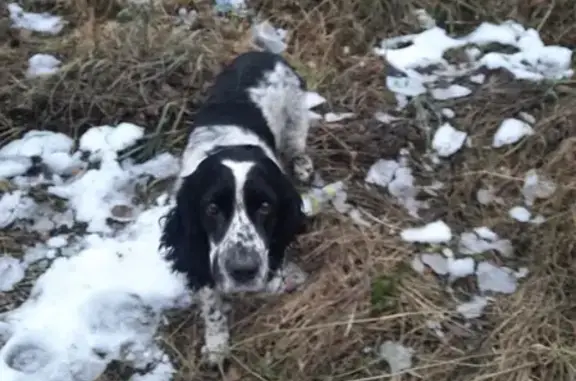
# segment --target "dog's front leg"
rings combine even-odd
[[[267,284],[266,289],[266,293],[275,294],[289,293],[295,291],[300,286],[304,284],[307,278],[307,274],[294,263],[289,261],[286,261],[283,266],[279,269],[275,275]]]
[[[218,291],[209,287],[205,287],[200,290],[199,294],[201,305],[201,311],[205,326],[205,333],[204,337],[205,341],[202,351],[203,359],[211,366],[218,366],[223,365],[229,354],[229,341],[230,335],[227,315],[225,306]]]
[[[304,94],[300,97],[295,97],[287,107],[288,121],[284,137],[285,139],[284,146],[284,150],[292,167],[293,174],[299,182],[306,184],[311,181],[314,170],[314,164],[307,152],[307,142],[310,125],[308,110],[304,102]]]

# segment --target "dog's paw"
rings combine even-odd
[[[208,354],[207,352],[202,354],[202,361],[199,365],[199,369],[204,372],[215,372],[223,374],[227,374],[231,366],[231,362],[229,358],[220,356],[214,356],[214,354]],[[204,347],[202,349],[204,352]]]
[[[313,177],[314,167],[312,159],[306,154],[299,154],[293,158],[292,163],[292,167],[293,173],[297,181],[306,184],[310,183]]]
[[[307,281],[308,274],[293,262],[287,262],[275,277],[270,280],[267,285],[266,292],[272,294],[281,294],[295,292]]]
[[[225,366],[228,362],[228,355],[229,355],[227,346],[222,346],[213,348],[203,345],[201,351],[202,360],[208,367],[213,368],[219,368]]]

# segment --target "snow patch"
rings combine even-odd
[[[468,319],[472,319],[482,317],[484,310],[488,304],[489,299],[485,297],[474,295],[470,301],[461,304],[457,306],[456,311],[464,317]]]
[[[412,357],[414,353],[413,349],[402,345],[398,343],[388,340],[381,345],[379,349],[379,356],[387,362],[390,367],[391,373],[398,373],[412,367]]]
[[[433,272],[439,275],[445,275],[449,273],[448,261],[446,257],[438,253],[425,253],[420,255],[420,261],[431,268]]]
[[[16,28],[25,29],[37,32],[55,35],[61,32],[66,23],[62,19],[61,17],[51,15],[47,13],[39,13],[25,12],[22,7],[15,3],[9,3],[7,6],[13,26]]]
[[[452,109],[448,108],[443,108],[441,111],[442,115],[447,118],[450,119],[454,118],[455,117],[455,113]]]
[[[465,97],[471,94],[473,92],[469,88],[459,85],[455,84],[449,86],[445,88],[435,88],[430,91],[433,98],[437,100],[447,100],[457,98]]]
[[[478,84],[482,84],[485,82],[486,78],[487,77],[483,74],[477,74],[469,77],[469,80],[474,83]]]
[[[530,125],[518,119],[512,118],[508,118],[503,121],[500,125],[493,138],[493,147],[498,148],[508,145],[513,144],[517,142],[526,136],[532,135],[534,132]]]
[[[333,123],[341,121],[355,117],[355,114],[350,112],[337,113],[329,112],[324,115],[324,119],[326,123]]]
[[[526,205],[532,206],[537,199],[545,199],[551,197],[556,190],[556,184],[542,175],[539,175],[535,169],[530,169],[532,170],[527,171],[525,175],[522,191]]]
[[[13,224],[16,220],[29,217],[34,206],[34,202],[30,198],[26,197],[21,190],[15,190],[15,191],[4,193],[0,199],[0,229],[6,228]]]
[[[380,46],[374,49],[374,53],[385,58],[396,73],[387,76],[386,83],[389,90],[396,94],[398,102],[398,109],[403,108],[407,102],[407,97],[415,97],[429,92],[434,99],[441,100],[464,97],[470,95],[473,90],[458,84],[450,84],[456,79],[465,77],[471,82],[478,84],[484,83],[486,75],[478,73],[479,68],[485,67],[490,70],[505,69],[518,79],[537,81],[548,79],[556,80],[573,76],[571,66],[572,50],[559,46],[545,46],[536,30],[532,28],[527,29],[514,21],[506,21],[500,24],[484,22],[468,35],[457,37],[447,36],[447,31],[428,21],[425,30],[419,33],[385,39],[381,42]],[[514,53],[488,52],[484,54],[478,47],[483,47],[493,43],[514,47],[520,51]],[[444,57],[447,50],[465,49],[468,61],[453,63],[449,63]]]
[[[65,134],[47,131],[33,130],[28,132],[20,139],[14,140],[4,146],[0,150],[0,160],[12,157],[31,157],[38,156],[43,159],[52,153],[61,152],[70,152],[74,145],[73,140]]]
[[[131,123],[121,123],[116,126],[105,125],[91,128],[82,135],[79,142],[79,150],[92,153],[92,161],[96,159],[101,160],[105,154],[112,153],[116,153],[133,145],[144,136],[144,128],[135,125]],[[107,155],[110,157],[115,158],[115,155]]]
[[[15,285],[19,282],[24,279],[25,273],[25,267],[20,260],[3,254],[0,258],[0,292],[4,292],[11,291]]]
[[[405,242],[439,243],[451,241],[452,235],[451,229],[443,221],[439,220],[420,227],[404,229],[401,233],[401,237]]]
[[[252,31],[253,39],[256,44],[263,47],[267,50],[278,54],[282,53],[287,47],[287,45],[285,41],[287,34],[286,30],[274,28],[268,21],[264,21],[253,26]]]
[[[483,188],[478,190],[476,194],[476,198],[479,203],[485,205],[487,205],[493,203],[500,204],[504,204],[504,199],[495,195],[494,192],[496,191],[491,187],[487,188]]]
[[[459,239],[458,250],[461,254],[469,255],[480,254],[493,250],[494,250],[501,254],[502,256],[507,258],[512,256],[514,249],[510,240],[501,238],[495,233],[487,227],[475,228],[472,232],[462,232]]]
[[[385,188],[392,180],[396,171],[400,166],[398,162],[393,160],[378,159],[369,169],[365,179],[366,183],[377,185]]]
[[[3,323],[8,325],[12,334],[0,351],[0,372],[3,376],[3,381],[67,381],[78,380],[91,381],[101,374],[111,360],[130,361],[138,367],[153,363],[164,356],[154,342],[154,335],[159,324],[161,313],[168,308],[185,306],[190,302],[184,280],[172,272],[169,265],[158,250],[160,231],[159,219],[168,211],[169,206],[156,206],[139,215],[135,223],[113,237],[92,236],[87,247],[74,256],[57,258],[46,272],[38,278],[31,292],[32,297],[17,309],[7,313],[2,318]]]
[[[467,133],[456,129],[448,123],[443,123],[437,130],[434,135],[432,142],[432,147],[440,157],[447,157],[452,155],[458,151],[463,145],[467,137]]]
[[[478,285],[479,289],[483,292],[490,292],[488,291],[510,294],[515,293],[517,286],[517,281],[512,270],[506,267],[499,267],[489,262],[485,261],[478,264],[476,272]]]
[[[326,102],[326,99],[316,92],[312,92],[308,91],[306,94],[305,102],[307,109],[311,109],[320,105]]]
[[[368,184],[372,184],[387,188],[389,193],[395,198],[397,202],[405,208],[411,217],[419,218],[418,212],[420,208],[427,208],[428,204],[424,201],[417,200],[416,197],[419,191],[414,182],[414,177],[412,174],[412,170],[408,165],[408,161],[406,156],[407,152],[403,151],[398,161],[381,159],[374,163],[368,171],[365,180]]]
[[[41,53],[33,55],[28,62],[29,66],[25,75],[30,78],[44,76],[49,76],[54,74],[58,71],[60,66],[62,62],[53,56],[49,54],[39,54]]]
[[[516,220],[522,222],[527,222],[530,220],[531,216],[531,212],[527,209],[524,207],[520,206],[516,206],[516,207],[511,208],[508,213],[510,217],[511,217]]]

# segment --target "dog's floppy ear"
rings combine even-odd
[[[281,191],[280,205],[278,214],[279,218],[274,229],[272,236],[272,240],[270,244],[270,269],[274,271],[282,265],[286,248],[295,240],[297,235],[303,231],[305,219],[305,216],[302,210],[302,199],[295,187],[285,176],[281,176],[278,186]]]
[[[173,270],[186,275],[190,288],[194,290],[213,283],[210,268],[209,252],[210,248],[207,235],[202,226],[199,213],[201,213],[197,200],[198,194],[201,189],[197,187],[198,183],[197,174],[192,174],[182,180],[176,196],[176,205],[163,219],[163,229],[160,242],[160,247],[166,250],[165,258],[171,262]]]

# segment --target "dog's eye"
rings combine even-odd
[[[219,213],[219,209],[217,205],[214,203],[210,203],[207,207],[205,211],[205,213],[209,216],[215,216]]]
[[[267,202],[263,202],[259,207],[258,209],[258,213],[264,216],[265,216],[269,215],[271,211],[271,207],[269,203]]]

